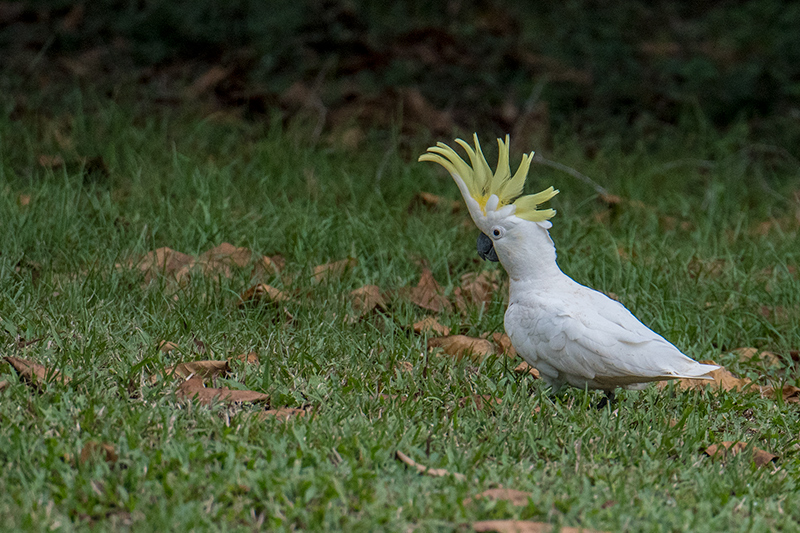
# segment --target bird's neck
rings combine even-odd
[[[563,274],[557,265],[555,245],[550,237],[548,230],[535,223],[526,221],[525,227],[513,232],[512,239],[508,245],[496,250],[500,261],[511,279],[512,283],[518,282],[551,283],[561,278]]]

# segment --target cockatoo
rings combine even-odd
[[[509,137],[498,139],[499,153],[497,170],[492,173],[475,134],[473,148],[461,139],[455,140],[469,155],[471,167],[449,146],[441,142],[430,148],[418,160],[439,163],[450,173],[460,190],[472,219],[481,232],[477,242],[478,254],[484,259],[500,262],[510,277],[509,302],[504,318],[505,329],[517,353],[538,372],[555,395],[563,386],[603,390],[611,399],[615,388],[642,389],[650,382],[681,378],[713,379],[707,374],[720,367],[699,363],[686,356],[672,344],[640,322],[627,308],[602,293],[577,283],[561,271],[556,261],[556,249],[548,231],[552,226],[553,209],[538,209],[539,205],[553,198],[559,191],[551,187],[535,194],[521,196],[534,153],[525,154],[517,172],[512,177],[509,162]]]

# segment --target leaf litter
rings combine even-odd
[[[418,284],[414,287],[408,287],[398,290],[399,294],[408,298],[414,304],[424,309],[435,312],[452,311],[452,304],[443,294],[443,290],[441,286],[435,279],[432,273],[428,267],[423,266]]]
[[[427,467],[415,461],[401,451],[396,451],[396,457],[402,462],[408,466],[413,468],[421,474],[436,477],[452,477],[459,481],[466,481],[466,476],[459,473],[454,473],[442,468],[433,468]]]
[[[484,499],[492,501],[506,501],[516,506],[523,506],[528,504],[529,500],[533,495],[532,493],[514,489],[502,488],[488,489],[471,497],[464,499],[463,504],[467,505],[477,500]]]
[[[21,380],[40,391],[45,383],[51,382],[63,384],[69,384],[70,378],[61,374],[60,371],[49,369],[38,363],[32,361],[10,356],[2,358],[14,368]]]
[[[267,394],[249,390],[230,389],[225,387],[219,388],[205,387],[202,378],[198,377],[192,377],[181,383],[175,396],[182,400],[196,401],[201,404],[206,405],[211,405],[214,401],[235,403],[244,402],[253,403],[269,401],[270,396]]]
[[[705,449],[705,453],[713,459],[726,460],[729,456],[732,457],[752,449],[752,458],[757,467],[765,466],[777,460],[778,456],[765,451],[756,447],[749,447],[746,443],[740,442],[724,441],[719,444],[714,444]]]
[[[473,522],[471,526],[475,532],[481,533],[485,532],[506,533],[550,533],[555,531],[555,527],[549,523],[520,520],[488,520]],[[594,530],[583,528],[567,526],[562,526],[557,530],[561,533],[600,533]]]

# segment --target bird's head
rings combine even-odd
[[[552,226],[549,220],[556,212],[552,209],[538,209],[539,205],[553,198],[559,191],[551,187],[535,194],[521,196],[534,153],[524,154],[518,170],[512,177],[509,161],[509,135],[504,140],[498,138],[499,152],[497,170],[492,174],[475,133],[474,137],[475,149],[461,139],[455,140],[468,154],[471,164],[467,164],[451,147],[440,142],[420,157],[418,161],[428,161],[440,164],[450,173],[460,190],[474,222],[481,232],[477,241],[478,254],[484,259],[496,261],[505,257],[510,259],[519,252],[526,230],[532,223],[546,230]]]

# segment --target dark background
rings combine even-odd
[[[335,135],[354,143],[365,129],[383,128],[415,137],[433,138],[480,129],[486,136],[510,132],[517,143],[549,144],[558,131],[582,136],[588,144],[613,134],[628,145],[668,134],[674,128],[705,126],[720,129],[746,127],[752,140],[772,143],[797,157],[800,124],[800,3],[770,0],[698,2],[595,1],[581,0],[546,2],[455,0],[444,2],[401,0],[391,2],[324,0],[265,1],[243,0],[94,0],[90,2],[0,0],[0,53],[3,99],[1,111],[13,119],[29,113],[55,113],[75,91],[153,111],[161,107],[196,106],[205,112],[227,112],[246,120],[307,120],[313,135]]]

